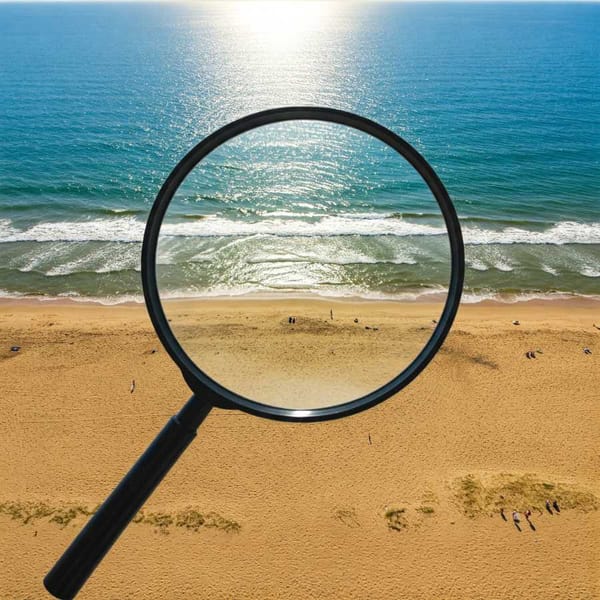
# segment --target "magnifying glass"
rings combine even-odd
[[[196,435],[196,430],[213,407],[242,410],[261,417],[289,421],[318,421],[348,416],[378,404],[406,387],[431,361],[450,330],[459,305],[464,275],[464,250],[459,222],[449,195],[433,169],[413,147],[397,135],[373,121],[348,112],[318,107],[286,107],[255,113],[231,123],[209,135],[181,160],[160,189],[147,222],[142,249],[142,277],[146,305],[158,336],[194,394],[169,422],[97,511],[44,579],[44,585],[55,598],[73,599],[115,541]],[[232,298],[233,291],[254,293]],[[353,300],[339,301],[344,293]]]

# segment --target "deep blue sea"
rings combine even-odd
[[[600,295],[600,4],[554,4],[249,2],[180,4],[109,3],[0,4],[0,295],[63,296],[118,301],[141,297],[139,258],[145,220],[161,184],[182,156],[209,133],[233,120],[255,111],[286,105],[321,105],[352,111],[380,122],[406,139],[432,164],[447,188],[461,218],[467,253],[466,300],[497,297],[509,300],[539,296]],[[159,274],[169,296],[288,292],[310,292],[332,296],[415,298],[443,290],[448,281],[447,248],[443,225],[427,188],[402,159],[372,139],[339,126],[302,122],[260,129],[227,144],[201,163],[176,196],[160,237]]]

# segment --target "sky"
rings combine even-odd
[[[551,2],[567,4],[584,2],[587,3],[598,3],[600,0],[365,0],[371,2],[437,2],[441,3],[460,2],[499,3],[497,2],[513,2],[517,3],[522,2]],[[216,2],[229,2],[232,0],[0,0],[0,3],[17,3],[40,2],[141,2],[177,2],[177,1],[189,3]],[[234,0],[237,2],[246,2],[250,3],[255,0]],[[271,0],[274,2],[296,1],[294,0]],[[301,0],[304,1],[319,2],[325,0]]]

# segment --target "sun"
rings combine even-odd
[[[237,28],[254,35],[261,37],[263,42],[283,49],[294,45],[305,36],[322,28],[325,24],[332,11],[332,3],[312,1],[244,0],[227,4]]]

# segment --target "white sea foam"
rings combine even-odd
[[[559,272],[554,268],[548,265],[542,263],[541,268],[542,270],[554,276],[558,276]]]
[[[346,300],[357,300],[415,302],[431,301],[436,302],[445,300],[446,291],[440,288],[394,294],[366,291],[358,288],[338,290],[293,290],[293,294],[300,298],[322,298]],[[162,296],[163,300],[192,299],[211,299],[240,297],[257,298],[290,298],[289,292],[258,287],[231,288],[223,286],[202,291],[186,290],[177,290]],[[506,304],[513,304],[535,300],[565,300],[580,298],[597,302],[600,307],[600,295],[561,293],[529,293],[501,294],[491,290],[483,291],[463,293],[461,300],[462,304],[474,304],[486,301],[493,301]],[[125,294],[105,297],[93,296],[83,296],[74,291],[66,291],[55,296],[43,295],[33,295],[0,289],[0,298],[13,299],[33,299],[45,302],[61,301],[66,299],[77,302],[113,305],[128,303],[142,304],[145,300],[141,294]]]
[[[81,256],[73,260],[55,265],[46,272],[46,276],[58,276],[67,275],[76,272],[88,271],[98,273],[106,273],[117,272],[127,270],[141,271],[140,260],[138,253],[134,253],[120,252],[111,247],[103,247],[83,256]]]
[[[39,242],[62,241],[68,242],[103,241],[138,242],[142,240],[145,225],[131,217],[100,219],[72,222],[46,222],[37,224],[25,230],[18,230],[5,221],[0,223],[0,242],[13,242],[30,241]]]
[[[442,236],[446,234],[444,226],[439,226],[366,213],[331,216],[324,216],[307,220],[300,215],[291,218],[273,217],[256,221],[227,219],[213,214],[197,221],[164,224],[161,233],[170,237],[186,236],[213,237],[265,235],[274,236],[325,236],[358,235],[364,236],[385,235],[404,237],[411,236]],[[0,219],[0,242],[33,241],[37,242],[58,241],[76,242],[85,241],[141,242],[145,224],[132,216],[71,222],[50,222],[40,223],[23,230],[15,228],[8,219]],[[475,245],[490,244],[600,244],[600,223],[580,223],[565,220],[543,231],[533,231],[515,227],[508,227],[501,229],[487,229],[471,225],[463,226],[464,243]]]
[[[500,271],[505,272],[510,272],[514,270],[514,267],[506,261],[503,261],[499,260],[501,261],[496,261],[494,264],[494,268],[495,268]]]
[[[302,253],[295,254],[291,253],[256,253],[247,258],[245,262],[249,264],[280,263],[304,263],[328,265],[386,264],[407,265],[414,265],[418,262],[413,258],[405,256],[398,256],[392,259],[382,259],[357,253],[353,253],[346,250],[345,254],[334,256],[326,256],[314,254]],[[199,262],[209,262],[208,257],[201,257]]]
[[[465,243],[470,244],[549,244],[553,245],[576,244],[600,244],[600,223],[581,223],[569,221],[563,221],[543,231],[534,231],[513,227],[508,227],[501,230],[483,229],[479,227],[470,226],[463,228]]]
[[[422,224],[410,223],[406,221],[392,219],[364,217],[353,215],[343,215],[341,216],[325,216],[318,219],[309,221],[296,218],[270,218],[254,222],[246,221],[237,221],[216,217],[208,217],[202,221],[189,223],[165,224],[161,230],[165,235],[182,236],[246,236],[253,235],[300,236],[379,235],[411,236],[432,235],[445,235],[445,228]]]
[[[600,277],[600,269],[588,266],[585,267],[580,270],[580,274],[586,277],[593,278],[595,278]]]
[[[482,261],[477,259],[467,259],[466,262],[468,267],[475,270],[483,272],[484,271],[488,271],[489,267]]]

